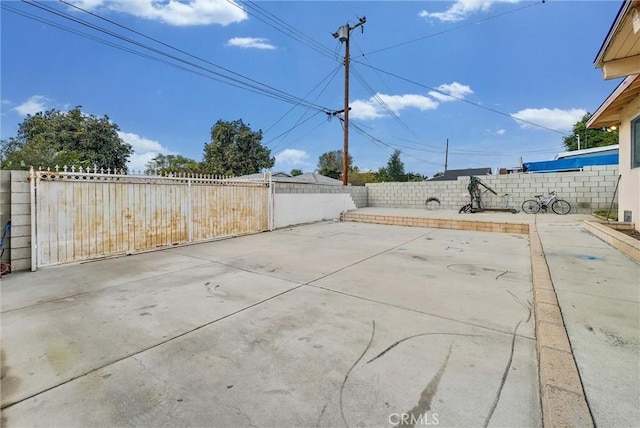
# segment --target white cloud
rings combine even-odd
[[[393,113],[398,114],[401,110],[409,108],[417,108],[423,111],[436,109],[440,103],[430,98],[423,95],[415,94],[391,95],[377,93],[376,96],[366,100],[355,100],[351,105],[350,117],[357,119],[373,119],[382,117],[387,113],[378,100],[382,101]]]
[[[435,88],[439,91],[430,91],[429,95],[441,102],[447,102],[462,99],[467,95],[472,94],[473,90],[467,85],[461,84],[457,82],[454,82],[450,84],[443,84]]]
[[[356,100],[351,103],[351,109],[350,116],[356,119],[370,120],[382,117],[386,115],[385,108],[381,105],[379,101],[385,104],[389,110],[398,115],[402,110],[410,108],[416,108],[422,111],[433,110],[437,109],[441,102],[455,101],[463,98],[467,95],[473,93],[472,89],[469,86],[456,82],[448,84],[443,84],[437,87],[438,92],[434,91],[430,91],[428,96],[417,94],[390,95],[379,93],[367,100]]]
[[[442,22],[457,22],[463,20],[473,13],[480,11],[488,11],[495,3],[516,3],[520,0],[458,0],[444,12],[430,12],[423,10],[419,12],[419,16],[428,19],[436,19]]]
[[[507,131],[504,129],[498,129],[496,132],[496,134],[501,136],[506,134]]]
[[[45,111],[50,100],[44,96],[38,95],[34,95],[27,100],[21,104],[12,109],[22,116],[31,115],[43,111]]]
[[[293,165],[291,166],[300,165],[308,165],[307,159],[309,158],[309,154],[306,151],[297,149],[285,149],[276,155],[276,160],[278,164],[283,165]]]
[[[84,9],[104,9],[128,14],[145,19],[156,20],[175,26],[207,25],[212,24],[226,25],[248,19],[248,15],[237,3],[224,0],[166,0],[162,1],[154,0],[76,0],[72,3]]]
[[[349,114],[351,118],[358,119],[368,120],[377,118],[383,116],[379,111],[379,105],[378,108],[368,100],[356,100],[350,103],[351,110]]]
[[[539,109],[532,108],[528,108],[510,115],[515,119],[519,119],[546,127],[558,131],[568,131],[572,129],[573,125],[581,119],[587,112],[583,109],[569,109],[565,110],[556,108],[554,109],[543,108]],[[523,128],[535,128],[535,126],[529,123],[518,121],[519,125]]]
[[[174,154],[174,153],[157,141],[145,138],[133,133],[118,131],[118,134],[123,141],[132,145],[134,152],[130,157],[128,161],[128,167],[130,171],[144,171],[146,163],[159,154]]]
[[[273,50],[277,48],[274,45],[270,44],[268,39],[264,38],[244,37],[236,37],[230,39],[227,43],[228,46],[244,48],[245,49],[250,48],[266,50]]]

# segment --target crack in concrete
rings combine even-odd
[[[344,412],[344,408],[343,395],[345,386],[348,379],[352,371],[355,367],[361,360],[369,349],[373,341],[375,334],[375,319],[372,322],[372,333],[369,342],[364,350],[357,360],[353,364],[345,376],[340,389],[340,410],[343,421],[347,428],[350,428]]]
[[[502,376],[500,384],[494,400],[487,416],[483,425],[483,428],[487,428],[490,421],[493,415],[498,403],[506,381],[512,363],[515,347],[516,333],[519,327],[523,320],[520,320],[516,325],[513,332],[510,353],[508,361]]]
[[[478,337],[484,337],[485,335],[464,334],[460,333],[432,332],[434,333],[426,333],[418,334],[406,337],[395,342],[373,358],[366,362],[368,364],[383,356],[389,351],[403,342],[414,338],[419,337],[433,335],[446,335],[455,336]]]

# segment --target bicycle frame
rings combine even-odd
[[[544,199],[540,196],[536,196],[536,197],[542,208],[546,209],[557,199],[557,195],[554,193],[549,193],[547,197]]]

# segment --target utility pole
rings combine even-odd
[[[348,167],[349,163],[348,158],[348,142],[349,108],[349,59],[350,34],[353,29],[360,27],[364,30],[363,26],[366,21],[366,17],[362,17],[357,24],[351,27],[348,23],[344,26],[341,26],[336,33],[333,33],[334,38],[338,38],[341,42],[345,43],[345,58],[344,62],[345,68],[345,79],[344,102],[344,136],[343,159],[343,185],[348,185]]]
[[[445,161],[444,169],[446,173],[447,170],[448,164],[448,155],[449,141],[447,137],[446,144]]]

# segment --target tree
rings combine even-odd
[[[343,171],[343,151],[339,150],[327,152],[320,155],[317,166],[318,166],[318,173],[335,179],[341,179]],[[351,171],[353,159],[349,154],[348,161],[348,167]]]
[[[199,172],[200,166],[198,162],[192,159],[180,155],[176,155],[168,154],[170,155],[159,154],[145,164],[145,169],[144,173],[147,175],[165,175],[171,173],[194,173]]]
[[[428,177],[418,173],[408,172],[410,173],[406,173],[406,181],[414,182],[419,181],[423,181],[427,179]]]
[[[591,113],[587,113],[582,118],[582,119],[574,124],[572,131],[572,135],[563,138],[563,146],[569,151],[578,150],[578,135],[580,139],[580,148],[582,149],[606,146],[618,144],[618,130],[597,129],[586,129],[586,123],[592,115]]]
[[[362,172],[357,169],[357,167],[354,167],[354,170],[349,172],[349,183],[354,186],[363,186],[367,183],[372,183],[379,182],[378,173],[374,171],[364,171]]]
[[[54,109],[27,116],[19,126],[17,136],[1,141],[0,160],[1,168],[26,169],[30,166],[39,167],[51,167],[69,165],[116,169],[127,169],[127,160],[133,152],[132,146],[121,139],[118,134],[119,127],[110,121],[107,115],[100,117],[84,114],[81,110],[81,106],[78,106],[67,112]]]
[[[211,142],[205,143],[203,158],[201,165],[202,172],[210,174],[229,175],[238,176],[260,172],[263,168],[272,168],[275,163],[275,158],[270,156],[270,150],[262,145],[262,131],[253,131],[241,119],[230,122],[218,120],[211,130]]]
[[[407,181],[407,177],[404,171],[404,165],[400,158],[401,151],[395,150],[387,162],[387,166],[379,169],[379,175],[382,181],[389,182],[402,182]]]
[[[299,169],[292,169],[290,173],[291,176],[295,177],[303,174],[303,171]]]

